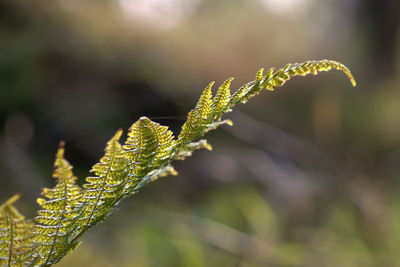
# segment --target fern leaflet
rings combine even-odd
[[[127,161],[124,156],[122,147],[119,141],[122,134],[122,130],[118,130],[114,136],[109,140],[105,149],[105,155],[100,160],[100,162],[94,165],[90,171],[95,174],[86,178],[86,182],[83,186],[84,189],[82,193],[83,212],[79,218],[80,222],[81,232],[77,235],[80,235],[94,225],[108,217],[112,212],[116,204],[116,200],[121,196],[125,185],[124,181],[127,175]]]
[[[55,167],[53,175],[57,182],[55,187],[51,189],[45,188],[41,191],[44,198],[38,198],[37,202],[43,209],[38,211],[38,216],[35,217],[36,227],[36,241],[39,245],[38,256],[34,262],[35,265],[46,266],[56,263],[66,254],[76,248],[79,242],[70,242],[70,239],[79,228],[78,220],[82,207],[80,200],[81,196],[81,188],[75,182],[77,178],[73,175],[72,168],[68,161],[64,159],[64,144],[62,141],[56,154]]]
[[[125,188],[125,195],[128,195],[137,190],[143,186],[142,179],[152,171],[157,169],[165,165],[169,162],[174,151],[175,143],[172,132],[166,127],[152,121],[146,117],[142,117],[130,127],[127,139],[123,147],[125,150],[126,157],[129,161],[129,168],[128,182]],[[158,175],[147,177],[148,180],[151,180]]]
[[[15,195],[0,206],[0,266],[24,266],[30,262],[36,248],[33,231],[35,226],[32,222],[24,218],[12,204],[19,199],[20,195]]]

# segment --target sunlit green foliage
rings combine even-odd
[[[76,232],[80,230],[78,220],[81,215],[82,200],[81,188],[75,183],[77,178],[73,174],[71,165],[64,158],[64,144],[61,143],[56,155],[55,164],[55,169],[52,177],[56,179],[56,186],[50,189],[45,187],[42,191],[43,198],[38,198],[37,203],[42,207],[35,219],[36,224],[35,237],[36,241],[39,245],[38,254],[34,261],[35,265],[46,266],[56,263],[67,253],[75,248],[79,243],[75,241],[71,243],[71,238]]]
[[[112,214],[116,207],[122,199],[138,191],[149,182],[166,175],[177,175],[171,164],[171,160],[183,159],[191,155],[194,150],[202,148],[212,149],[210,145],[204,140],[197,140],[208,132],[224,124],[232,125],[230,120],[221,120],[222,115],[239,103],[244,103],[264,89],[271,91],[283,85],[292,76],[303,76],[333,69],[341,70],[348,76],[355,87],[355,81],[349,70],[340,63],[328,60],[320,61],[309,61],[299,64],[289,64],[279,70],[269,69],[265,75],[262,68],[256,75],[255,80],[245,85],[232,94],[229,88],[233,78],[226,80],[219,88],[214,98],[212,92],[213,81],[204,90],[194,109],[190,111],[178,137],[175,139],[169,128],[156,123],[145,117],[141,118],[130,127],[126,141],[122,146],[119,141],[122,134],[122,130],[117,131],[107,144],[104,156],[91,169],[93,176],[87,177],[82,189],[75,183],[77,178],[72,174],[72,167],[64,158],[64,147],[62,142],[56,154],[55,169],[53,176],[56,180],[56,186],[51,189],[43,189],[42,194],[44,198],[40,198],[36,201],[42,208],[35,219],[34,242],[30,242],[33,231],[22,231],[34,226],[30,223],[24,221],[22,216],[12,208],[10,201],[1,206],[1,227],[2,231],[0,237],[6,245],[1,247],[1,260],[10,265],[16,265],[27,262],[26,257],[31,257],[30,261],[31,265],[47,266],[56,263],[79,244],[78,239],[83,233]],[[19,253],[25,249],[38,246],[32,253]],[[19,244],[17,240],[28,240],[23,244]],[[15,233],[14,229],[22,229]]]
[[[103,220],[113,212],[114,208],[123,194],[126,179],[128,171],[127,166],[127,161],[124,156],[122,147],[118,141],[122,134],[122,130],[118,130],[116,134],[108,141],[105,151],[105,155],[101,158],[99,162],[92,167],[91,171],[94,175],[86,178],[86,183],[83,185],[84,193],[82,197],[82,201],[84,204],[82,216],[79,217],[80,222],[81,232],[79,235],[94,225]]]
[[[35,226],[30,220],[25,220],[24,216],[20,214],[13,204],[19,197],[19,195],[15,195],[0,206],[0,266],[24,266],[30,261],[34,251],[35,251],[36,245],[33,232]]]

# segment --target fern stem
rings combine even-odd
[[[115,157],[114,156],[111,160],[110,164],[110,168],[107,169],[107,171],[102,180],[102,185],[103,183],[102,189],[98,196],[97,197],[95,204],[85,224],[84,223],[84,228],[75,236],[70,240],[70,244],[74,243],[79,237],[89,229],[92,225],[90,225],[90,221],[92,218],[97,207],[101,197],[105,189],[105,187],[104,185],[107,178],[112,165],[115,159]]]
[[[51,257],[58,235],[60,228],[60,226],[65,216],[65,212],[67,203],[67,199],[66,199],[68,191],[67,190],[67,184],[65,180],[64,181],[64,196],[62,212],[58,223],[57,224],[58,226],[55,234],[53,240],[51,247],[46,260],[44,264],[45,266],[49,266],[49,264],[48,263]]]
[[[9,220],[10,226],[10,246],[9,253],[8,266],[11,266],[12,258],[13,244],[14,234],[13,221],[10,215],[8,219]]]
[[[105,185],[104,187],[103,185],[101,191],[97,197],[96,202],[90,214],[85,226],[88,228],[90,227],[89,223],[94,214],[95,210],[97,207],[101,197],[105,189]],[[114,160],[114,157],[113,157],[110,163],[110,167],[107,171],[102,180],[102,184],[105,184],[105,182],[108,176],[109,172]]]
[[[72,244],[83,234],[89,229],[91,228],[87,227],[83,229],[79,232],[79,233],[70,240],[69,243]]]

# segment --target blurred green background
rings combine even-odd
[[[1,0],[0,8],[0,201],[18,192],[25,194],[16,206],[32,219],[37,208],[35,201],[42,187],[54,185],[51,176],[54,154],[61,139],[67,142],[66,158],[74,165],[81,184],[102,153],[106,142],[119,127],[126,129],[142,115],[169,126],[177,134],[188,112],[194,105],[203,88],[212,80],[222,83],[228,77],[234,76],[233,89],[251,80],[260,67],[281,67],[287,63],[326,58],[341,61],[351,69],[358,83],[354,89],[341,72],[322,73],[316,77],[295,78],[275,92],[265,92],[226,116],[234,121],[234,127],[225,127],[209,134],[208,139],[214,146],[213,152],[199,151],[185,161],[174,164],[180,175],[159,180],[122,204],[116,214],[86,234],[80,247],[57,266],[368,266],[400,266],[400,0],[347,0],[329,1],[307,0],[114,0]]]

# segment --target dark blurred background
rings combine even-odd
[[[322,73],[316,77],[295,78],[275,92],[265,92],[226,116],[234,121],[234,127],[224,127],[207,135],[214,151],[199,151],[185,161],[174,164],[180,175],[161,179],[120,205],[120,210],[112,217],[85,235],[81,246],[61,262],[59,266],[368,266],[400,266],[400,28],[400,0],[347,0],[329,1],[307,0],[43,0],[36,1],[0,0],[0,201],[18,192],[25,194],[16,206],[32,219],[37,208],[35,201],[42,187],[54,185],[51,175],[54,155],[60,140],[67,141],[66,154],[82,184],[90,168],[101,156],[106,142],[119,127],[125,130],[141,116],[147,116],[178,133],[187,113],[194,105],[203,88],[212,80],[222,83],[228,77],[234,76],[233,89],[251,80],[260,67],[281,67],[287,63],[326,58],[341,61],[351,69],[358,83],[354,89],[341,72]]]

